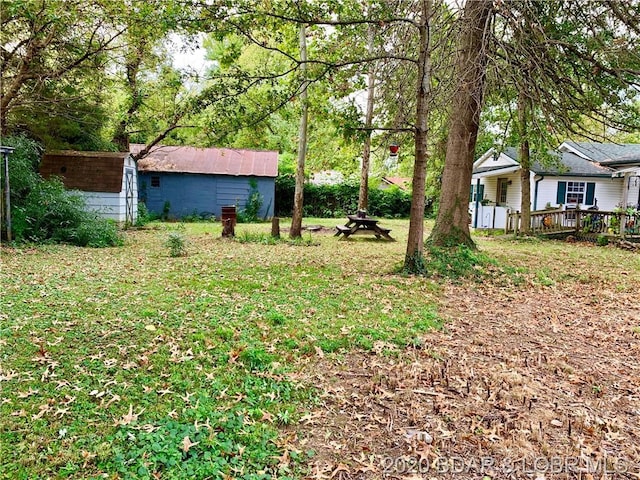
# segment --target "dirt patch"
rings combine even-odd
[[[385,345],[378,345],[377,352],[353,354],[340,358],[317,358],[305,367],[306,380],[323,390],[321,406],[303,418],[298,433],[298,449],[315,451],[308,478],[376,479],[381,478],[640,478],[640,333],[640,307],[634,294],[602,289],[596,292],[568,287],[531,289],[518,292],[487,287],[446,286],[440,311],[449,320],[444,331],[427,334],[423,347],[402,352],[400,356],[385,355]]]

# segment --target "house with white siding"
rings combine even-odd
[[[574,142],[566,141],[542,161],[532,161],[529,178],[531,197],[530,210],[537,211],[546,209],[597,208],[604,211],[612,211],[615,207],[626,206],[637,207],[640,203],[640,144],[606,144],[591,142]],[[469,208],[472,213],[471,226],[475,228],[504,228],[509,214],[520,210],[522,193],[521,172],[517,149],[510,147],[501,152],[491,149],[474,162]]]

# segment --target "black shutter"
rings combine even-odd
[[[595,183],[593,182],[589,182],[586,186],[586,196],[585,205],[592,205],[594,204],[595,192]]]
[[[566,182],[562,181],[558,182],[556,203],[559,204],[565,204],[566,202]]]

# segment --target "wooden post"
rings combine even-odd
[[[274,217],[272,218],[271,227],[271,236],[274,238],[280,238],[280,230],[279,219],[278,217]]]
[[[630,185],[631,177],[631,173],[626,173],[623,179],[623,192],[622,207],[623,211],[620,217],[619,226],[619,234],[621,239],[625,239],[625,233],[627,221],[626,214],[626,210],[628,206],[628,196]]]
[[[11,217],[10,194],[9,165],[8,153],[3,152],[4,163],[5,185],[5,213],[6,229],[7,241],[10,242],[12,241],[12,224]]]
[[[505,229],[505,235],[509,233],[509,225],[511,218],[511,213],[509,209],[506,210]]]
[[[228,218],[222,221],[223,225],[222,236],[225,237],[234,237],[235,235],[234,227],[234,223],[232,219]]]
[[[516,238],[517,237],[519,232],[520,222],[520,212],[518,211],[516,211],[515,219],[515,223],[514,228]]]
[[[9,160],[8,158],[9,154],[13,152],[14,148],[12,147],[6,147],[2,146],[4,147],[0,147],[0,152],[4,162],[5,195],[4,212],[5,216],[6,232],[8,242],[12,242],[12,228],[11,217],[10,194],[9,165]]]

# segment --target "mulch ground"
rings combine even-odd
[[[308,478],[383,479],[454,478],[458,479],[543,478],[640,478],[640,304],[636,293],[619,291],[604,285],[598,290],[576,286],[532,287],[521,292],[480,285],[447,285],[442,300],[441,313],[447,320],[445,329],[427,334],[423,345],[392,356],[382,343],[371,352],[311,359],[305,367],[304,379],[324,391],[319,407],[304,417],[296,433],[296,449],[315,451]]]

